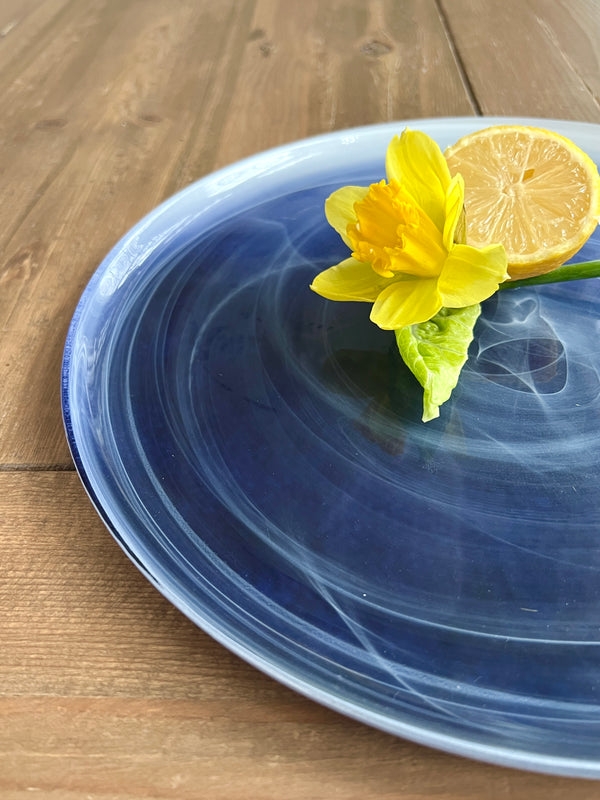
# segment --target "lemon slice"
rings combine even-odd
[[[465,182],[465,203],[468,243],[478,247],[493,243],[502,243],[507,253],[509,274],[514,280],[546,273],[568,260],[583,246],[600,220],[600,178],[596,164],[568,138],[539,128],[520,126],[496,126],[466,136],[447,149],[445,154],[451,174],[461,173]]]

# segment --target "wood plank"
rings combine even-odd
[[[1,155],[0,243],[3,255],[0,271],[0,380],[5,404],[0,418],[0,464],[50,465],[70,463],[59,414],[59,369],[67,326],[82,289],[103,256],[127,229],[172,191],[212,168],[214,145],[220,134],[204,111],[214,107],[213,97],[228,97],[239,63],[236,57],[249,25],[252,2],[180,0],[175,11],[168,1],[98,0],[92,3],[70,2],[42,23],[32,13],[9,35],[25,37],[27,48],[16,48],[0,73],[0,88],[7,110],[0,122],[0,135],[7,144]],[[192,174],[187,169],[191,141],[209,143],[201,152],[195,151]]]
[[[162,798],[221,800],[301,800],[334,796],[348,800],[379,799],[504,800],[520,797],[530,800],[582,800],[596,796],[594,786],[586,782],[540,776],[472,762],[398,739],[338,715],[286,689],[242,662],[193,626],[149,585],[114,543],[87,500],[74,473],[0,473],[0,522],[3,547],[0,576],[0,795],[7,800],[23,800],[37,795],[52,800]]]
[[[3,624],[0,628],[1,677],[0,688],[10,694],[120,695],[161,696],[168,684],[171,696],[179,698],[201,696],[223,674],[232,674],[239,661],[202,633],[159,594],[126,557],[105,528],[88,499],[75,472],[12,473],[0,473],[1,514],[3,550],[0,595]]]
[[[487,0],[440,0],[448,26],[482,112],[488,115],[511,115],[600,122],[600,15],[597,0],[562,0],[558,2],[543,0],[507,0],[490,4]]]
[[[29,698],[0,700],[0,789],[3,799],[37,796],[66,800],[155,798],[185,800],[299,800],[340,797],[344,800],[426,800],[510,800],[517,798],[556,800],[592,800],[595,790],[583,782],[537,776],[474,763],[406,743],[326,712],[309,720],[279,706],[266,715],[255,711],[246,698],[238,705],[224,703],[204,704],[193,701],[140,701],[134,700]]]
[[[388,121],[435,116],[474,114],[474,110],[434,0],[376,0],[366,4],[361,0],[307,0],[301,3],[283,3],[276,0],[258,0],[230,110],[218,149],[218,165],[284,142],[326,131]]]

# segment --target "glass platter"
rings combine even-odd
[[[383,177],[386,144],[407,125],[426,131],[444,148],[464,134],[500,122],[536,124],[569,136],[599,162],[600,126],[557,121],[456,118],[393,123],[333,133],[268,151],[204,178],[155,209],[118,243],[93,276],[76,310],[66,342],[62,380],[63,413],[72,456],[89,495],[110,531],[150,581],[188,617],[234,652],[279,681],[348,716],[416,742],[490,762],[564,775],[600,777],[600,281],[592,280],[505,292],[486,302],[460,383],[438,419],[423,425],[419,389],[394,352],[393,336],[368,322],[369,304],[328,302],[308,290],[313,275],[347,256],[347,249],[323,217],[323,201],[332,190],[346,184],[366,185]],[[600,258],[598,231],[575,260]]]

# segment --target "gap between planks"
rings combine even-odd
[[[14,463],[0,464],[0,473],[25,472],[76,472],[75,466],[72,462],[70,463],[40,464],[28,463],[18,464],[20,463]]]
[[[434,0],[434,4],[436,8],[452,54],[455,60],[460,77],[469,101],[476,116],[483,116],[483,110],[478,100],[464,63],[456,43],[453,36],[447,15],[442,6],[441,0]]]

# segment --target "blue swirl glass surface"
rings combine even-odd
[[[415,741],[484,760],[558,774],[600,777],[600,289],[596,280],[503,292],[486,302],[459,385],[437,421],[422,424],[420,389],[395,352],[393,335],[370,324],[367,304],[330,303],[308,290],[313,275],[347,255],[345,247],[323,218],[323,201],[332,190],[348,183],[366,184],[383,177],[386,144],[404,123],[334,133],[271,151],[207,177],[163,204],[134,228],[104,260],[80,301],[68,335],[63,370],[63,407],[68,440],[82,481],[109,529],[150,580],[188,616],[229,648],[282,682],[350,716]],[[444,145],[498,120],[476,118],[413,122]],[[599,161],[599,126],[545,121],[543,125],[571,137]],[[596,233],[576,259],[600,258],[600,237]]]

